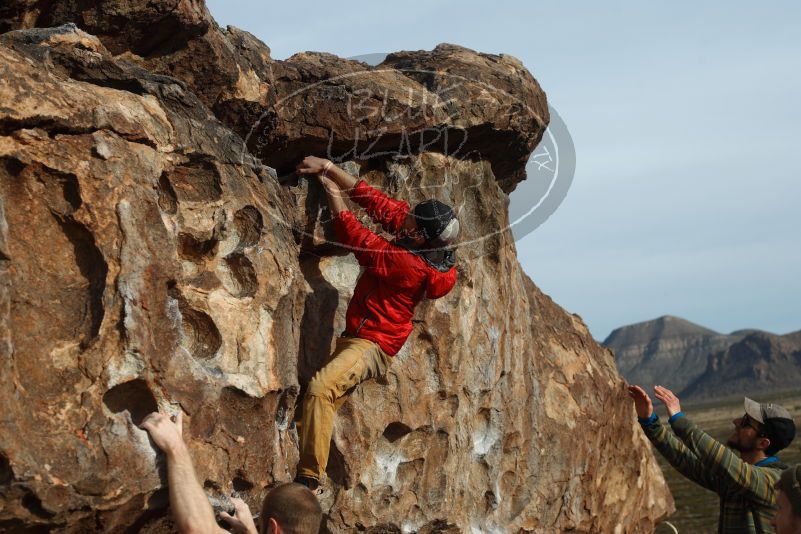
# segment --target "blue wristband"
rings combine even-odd
[[[670,417],[669,418],[669,423],[673,423],[676,419],[685,415],[683,411],[680,411]]]
[[[648,426],[657,422],[658,421],[658,417],[656,413],[654,412],[647,418],[639,418],[638,416],[638,421],[641,425],[646,426]]]

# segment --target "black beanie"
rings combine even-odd
[[[453,211],[451,207],[439,201],[431,199],[421,202],[414,207],[414,215],[417,223],[422,231],[424,238],[428,241],[433,240],[441,234],[454,216]]]

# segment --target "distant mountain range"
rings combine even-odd
[[[656,383],[667,387],[684,397],[709,398],[741,393],[753,394],[801,387],[801,331],[783,335],[778,335],[756,329],[740,330],[727,334],[722,334],[678,317],[664,316],[657,319],[617,328],[602,343],[614,351],[619,371],[628,382],[650,388]]]

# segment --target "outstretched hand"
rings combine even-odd
[[[657,398],[664,403],[670,416],[672,416],[681,411],[680,401],[676,395],[670,390],[661,386],[655,386],[654,391]]]
[[[653,405],[651,400],[647,393],[639,386],[634,385],[628,387],[629,396],[634,400],[635,405],[635,409],[639,418],[646,419],[650,417],[653,413]]]
[[[179,411],[174,422],[167,415],[157,412],[151,413],[145,417],[139,427],[148,432],[152,440],[160,449],[166,453],[172,453],[184,446],[185,444],[182,437],[182,412]]]
[[[231,497],[230,500],[235,510],[234,517],[225,512],[220,512],[219,517],[231,526],[233,533],[240,534],[257,534],[258,532],[251,512],[247,504],[241,498]]]

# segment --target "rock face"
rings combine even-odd
[[[296,446],[286,433],[298,391],[296,370],[299,323],[307,291],[297,260],[297,248],[283,212],[291,203],[290,197],[253,158],[241,158],[245,145],[175,81],[113,60],[97,39],[72,28],[6,33],[0,46],[3,75],[0,149],[2,193],[2,390],[3,417],[0,446],[4,468],[2,526],[8,529],[35,524],[58,525],[79,533],[94,529],[111,532],[147,521],[151,510],[163,506],[164,494],[149,438],[133,426],[155,408],[191,413],[191,447],[211,491],[224,482],[252,488],[290,475],[296,461]]]
[[[284,62],[271,61],[268,49],[245,31],[219,29],[200,2],[64,2],[43,12],[38,2],[10,1],[0,9],[0,29],[26,28],[0,36],[0,339],[0,397],[5,415],[0,421],[0,532],[170,532],[162,458],[137,425],[148,411],[185,412],[184,434],[207,493],[217,498],[235,488],[255,507],[272,483],[292,479],[298,456],[293,422],[296,401],[309,377],[325,360],[344,321],[344,310],[359,271],[353,257],[334,243],[318,187],[285,174],[299,156],[331,150],[351,172],[412,203],[433,195],[456,206],[465,228],[458,261],[459,284],[447,297],[420,305],[414,331],[384,380],[364,383],[341,409],[335,429],[325,505],[327,532],[647,532],[672,509],[672,500],[635,418],[610,351],[595,343],[583,323],[544,296],[520,269],[508,223],[507,194],[524,175],[525,159],[542,135],[548,119],[544,93],[519,61],[444,44],[429,52],[391,54],[379,69],[320,53],[301,53]],[[352,95],[358,93],[406,116],[354,119]],[[453,78],[485,80],[499,88],[482,97],[481,85],[463,83],[452,102],[437,94]],[[471,153],[456,153],[438,133],[460,133]],[[420,129],[424,143],[389,149]],[[73,26],[30,28],[73,22],[97,38]],[[434,100],[402,100],[410,92]],[[366,140],[356,151],[338,150]]]
[[[252,152],[283,175],[292,170],[299,159],[311,152],[326,152],[343,160],[364,159],[437,150],[459,158],[491,161],[497,182],[508,193],[525,175],[524,164],[544,133],[549,120],[546,98],[535,79],[516,57],[478,53],[456,45],[443,44],[428,52],[400,52],[388,55],[382,64],[365,75],[366,64],[325,53],[303,52],[282,61],[272,61],[269,48],[249,33],[232,27],[220,29],[199,0],[163,0],[156,2],[105,0],[89,3],[71,0],[45,7],[27,0],[10,0],[0,11],[0,31],[74,23],[95,36],[111,51],[156,73],[179,77],[225,123],[246,140]]]

